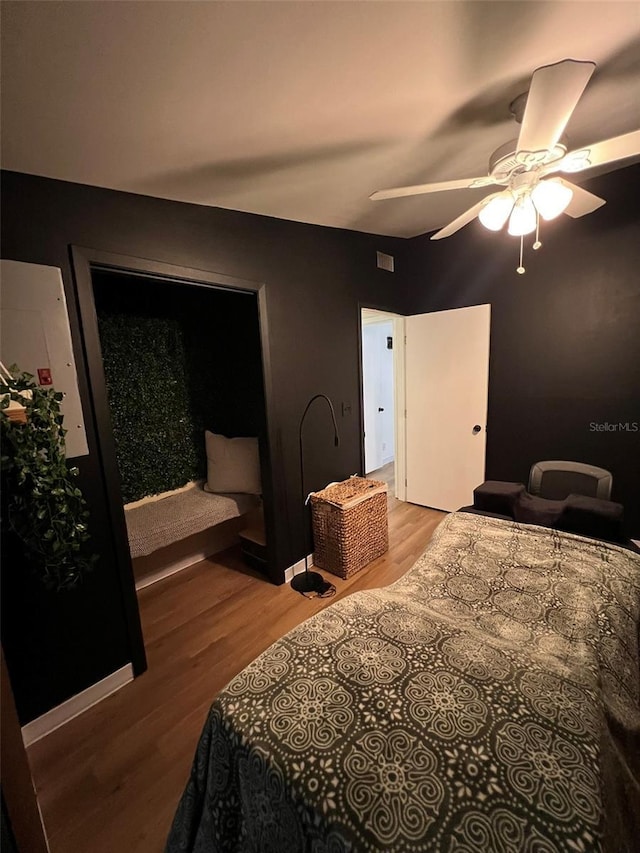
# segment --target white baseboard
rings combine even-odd
[[[295,575],[303,573],[305,570],[305,560],[303,558],[296,563],[285,570],[285,582],[289,584]],[[309,554],[307,558],[307,565],[310,569],[314,565],[313,554]]]
[[[632,539],[631,541],[638,547],[640,548],[640,540],[638,540]]]
[[[129,663],[113,673],[24,726],[21,731],[25,747],[27,747],[66,723],[134,679],[133,666]]]

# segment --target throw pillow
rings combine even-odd
[[[260,462],[257,438],[235,437],[231,438],[205,431],[205,439],[207,462],[207,479],[205,490],[216,493],[230,493],[261,494]]]

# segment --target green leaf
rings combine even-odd
[[[65,456],[63,417],[60,411],[61,394],[52,389],[38,387],[30,374],[22,373],[14,365],[12,372],[16,391],[31,390],[33,399],[26,400],[27,424],[19,424],[0,417],[0,437],[3,449],[1,461],[7,496],[7,522],[22,543],[25,557],[47,588],[59,590],[71,589],[95,564],[97,556],[86,552],[90,536],[86,522],[88,511],[81,491],[73,481],[78,475],[77,468],[67,466]]]

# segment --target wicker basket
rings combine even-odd
[[[348,578],[388,550],[387,497],[387,484],[378,481],[353,477],[311,495],[314,544],[314,564],[344,579]]]

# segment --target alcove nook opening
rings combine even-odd
[[[263,545],[247,557],[253,567],[267,571],[261,481],[266,455],[266,419],[258,301],[256,293],[95,268],[91,274],[110,419],[136,586],[137,590],[240,542],[248,532]]]

